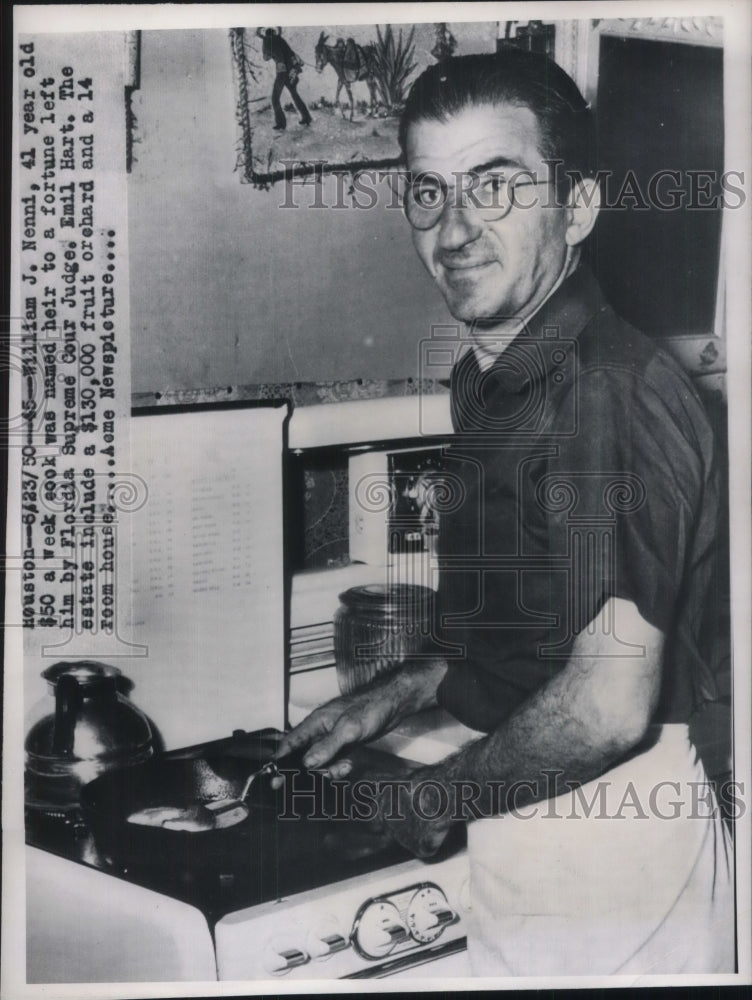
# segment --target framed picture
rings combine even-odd
[[[495,22],[360,25],[239,27],[229,31],[236,89],[236,112],[239,130],[238,167],[243,182],[265,188],[293,173],[297,175],[394,167],[399,163],[398,121],[410,84],[428,65],[451,55],[496,51],[499,25]]]

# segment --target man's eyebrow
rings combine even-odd
[[[521,162],[504,156],[498,156],[474,166],[465,171],[459,171],[456,173],[471,174],[469,173],[479,174],[496,168],[511,169],[530,174],[534,173]],[[429,181],[441,176],[436,171],[428,170],[417,172],[410,172],[412,177],[420,177],[425,180]]]
[[[498,167],[507,168],[514,168],[520,170],[526,169],[520,161],[510,159],[502,156],[498,156],[481,164],[474,166],[467,172],[479,174]]]

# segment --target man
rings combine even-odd
[[[613,313],[581,257],[598,212],[590,159],[593,143],[589,110],[572,80],[548,59],[511,49],[494,56],[454,57],[430,68],[414,83],[399,132],[410,180],[405,207],[416,250],[456,318],[467,323],[472,347],[454,367],[451,408],[457,437],[446,455],[447,482],[455,488],[454,508],[441,518],[437,656],[318,709],[286,737],[280,751],[305,748],[305,762],[342,778],[352,767],[342,748],[385,732],[406,715],[438,703],[484,736],[437,765],[417,770],[399,811],[384,790],[379,806],[380,827],[421,857],[435,852],[455,822],[468,821],[472,908],[467,942],[474,971],[482,975],[623,974],[733,971],[733,913],[728,837],[687,734],[687,717],[709,687],[695,633],[711,568],[719,500],[712,435],[696,393],[676,364]]]
[[[264,61],[273,60],[276,66],[276,74],[271,97],[275,120],[274,131],[282,131],[286,130],[286,118],[280,100],[283,89],[287,88],[300,115],[300,125],[309,126],[312,120],[307,107],[297,91],[297,83],[303,63],[283,37],[280,29],[276,32],[271,28],[267,28],[263,36],[262,53]]]

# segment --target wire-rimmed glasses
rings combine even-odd
[[[454,207],[472,207],[484,221],[497,221],[505,217],[513,207],[532,207],[530,202],[520,203],[516,194],[518,188],[554,184],[554,180],[537,180],[531,171],[519,171],[509,176],[499,172],[478,172],[470,171],[454,173]],[[408,175],[403,200],[403,207],[410,225],[419,230],[428,230],[438,223],[449,197],[449,184],[436,172],[426,171],[415,175]]]

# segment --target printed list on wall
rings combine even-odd
[[[17,377],[18,408],[10,416],[11,464],[20,459],[20,541],[15,544],[9,532],[9,553],[20,555],[22,580],[18,625],[23,625],[26,649],[42,656],[123,655],[127,647],[118,636],[118,577],[127,568],[128,544],[122,531],[124,511],[138,502],[139,482],[130,472],[127,419],[130,409],[125,142],[123,97],[125,40],[121,33],[95,35],[37,35],[20,38],[17,59],[19,110],[15,164],[16,231],[19,271],[16,277],[11,350]]]
[[[284,725],[285,601],[283,492],[284,426],[288,411],[285,403],[260,405],[237,404],[178,408],[160,407],[135,415],[130,428],[135,471],[148,488],[148,499],[132,513],[133,559],[131,620],[124,630],[144,644],[144,655],[120,661],[143,703],[158,721],[165,748],[173,749],[216,737],[218,732]]]

